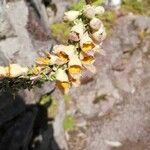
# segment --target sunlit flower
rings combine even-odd
[[[5,67],[1,67],[0,65],[0,79],[6,77],[7,73]]]
[[[104,27],[101,28],[97,31],[92,34],[93,39],[97,42],[102,42],[106,37],[106,32]]]
[[[49,58],[45,57],[40,57],[36,59],[36,63],[39,65],[50,65],[51,62]]]
[[[83,10],[83,12],[86,17],[90,19],[94,17],[95,17],[96,13],[95,7],[90,5],[86,5]]]
[[[102,6],[97,6],[95,9],[96,14],[99,15],[103,14],[105,11],[104,7]]]
[[[78,11],[70,10],[72,11],[65,12],[64,16],[65,14],[64,19],[66,21],[74,21],[80,14],[80,12]]]
[[[65,63],[68,62],[68,61],[70,57],[70,56],[74,55],[76,49],[75,46],[71,45],[67,46],[61,45],[57,45],[53,48],[53,52],[57,55],[60,60],[61,61]]]
[[[31,73],[34,75],[36,75],[40,74],[41,70],[42,72],[43,67],[39,66],[35,66],[31,69]]]
[[[94,54],[93,52],[92,55],[89,55],[85,53],[81,53],[80,56],[82,64],[90,64],[94,63],[95,59]]]
[[[67,93],[69,90],[70,85],[67,73],[66,72],[66,71],[60,68],[60,69],[57,70],[56,75],[56,85],[62,92]]]
[[[71,32],[74,32],[78,34],[80,38],[82,36],[85,31],[85,28],[83,23],[81,22],[80,22],[76,24],[71,28]]]
[[[16,64],[10,64],[8,67],[8,72],[9,70],[8,74],[9,72],[9,77],[13,77],[11,78],[16,77],[27,74],[28,70],[28,68],[26,67],[21,67],[20,65]]]
[[[68,70],[70,74],[76,74],[81,73],[82,68],[82,64],[80,59],[79,59],[77,55],[73,55],[69,62],[68,66],[69,66]]]
[[[94,17],[90,22],[90,27],[94,30],[99,30],[103,25],[103,24],[99,19]]]
[[[90,38],[87,32],[85,33],[84,34],[81,38],[80,42],[80,46],[82,50],[82,51],[86,52],[94,48],[95,46],[92,39]]]

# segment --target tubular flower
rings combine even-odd
[[[80,38],[83,34],[84,34],[85,30],[84,24],[82,22],[78,22],[80,23],[76,23],[71,29],[71,32],[74,32],[79,35]]]
[[[71,74],[77,74],[81,73],[82,68],[82,64],[80,59],[79,59],[77,55],[73,55],[68,64],[69,68],[68,66],[68,72]]]
[[[96,73],[96,69],[94,65],[95,59],[95,53],[98,52],[104,55],[104,51],[102,51],[101,47],[102,43],[106,36],[106,34],[104,26],[97,16],[103,14],[105,10],[102,6],[95,7],[97,6],[86,5],[82,10],[78,11],[69,11],[65,13],[64,17],[64,21],[70,21],[72,26],[72,27],[69,33],[68,45],[58,45],[54,46],[51,52],[45,51],[42,56],[36,59],[35,64],[30,68],[22,67],[17,64],[10,64],[9,66],[5,67],[0,66],[0,79],[3,81],[4,78],[8,78],[13,80],[13,78],[17,78],[18,88],[16,89],[20,89],[20,82],[30,81],[32,82],[27,82],[27,86],[23,86],[22,88],[26,88],[29,85],[30,88],[37,84],[41,84],[45,81],[55,81],[57,86],[63,93],[67,93],[70,87],[72,86],[76,87],[80,85],[80,80],[82,76],[82,72],[86,69],[92,72],[92,73]],[[22,80],[23,77],[26,80]],[[16,86],[11,86],[14,87]]]
[[[66,72],[66,71],[60,68],[60,69],[57,70],[56,75],[56,85],[62,92],[67,93],[69,90],[70,85],[67,73]]]
[[[87,53],[84,53],[80,54],[80,56],[82,64],[93,64],[95,60],[95,57],[91,55],[85,54]]]
[[[53,50],[54,53],[63,61],[68,61],[70,56],[74,54],[76,49],[74,45],[65,46],[63,45],[56,45]]]
[[[11,77],[12,78],[27,74],[28,70],[28,68],[26,67],[21,67],[20,65],[16,64],[10,64],[6,69],[8,72],[8,77]]]
[[[94,48],[95,46],[93,41],[89,36],[87,32],[86,33],[85,32],[81,38],[80,42],[80,46],[83,52],[86,52]]]
[[[80,14],[80,12],[78,11],[70,10],[72,11],[65,12],[64,16],[64,20],[67,21],[74,21]]]
[[[50,59],[45,57],[46,58],[42,57],[40,57],[36,59],[36,63],[39,65],[50,65]]]

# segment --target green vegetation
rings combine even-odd
[[[65,119],[64,120],[63,126],[65,131],[69,131],[74,130],[75,126],[75,120],[73,116],[71,115],[66,115]]]
[[[40,100],[39,103],[39,105],[41,105],[47,108],[48,113],[48,117],[50,118],[54,118],[56,116],[58,105],[58,101],[51,96],[49,95],[43,95]]]
[[[124,12],[133,12],[135,14],[141,15],[145,15],[150,16],[150,0],[123,0],[123,2],[121,10]],[[66,43],[68,36],[70,28],[70,25],[67,23],[56,23],[51,26],[51,28],[53,37],[59,42],[62,43]],[[104,13],[104,14],[100,16],[100,18],[104,24],[106,29],[107,35],[108,36],[110,36],[112,32],[113,28],[115,25],[117,17],[116,12],[112,11],[113,10],[109,10]],[[73,3],[71,7],[68,9],[77,10],[81,10],[85,4],[85,0],[81,0],[77,3]],[[92,0],[93,4],[97,6],[103,4],[104,0]]]
[[[71,7],[69,8],[72,10],[81,10],[86,3],[85,4],[85,0],[81,0],[77,3],[73,3]],[[97,6],[101,5],[104,1],[105,0],[91,0],[93,4],[93,5]]]
[[[147,15],[150,16],[150,1],[148,0],[123,0],[122,10],[123,9],[125,11],[129,12],[133,12],[135,14],[143,15]]]
[[[62,44],[65,44],[67,42],[69,33],[71,26],[69,23],[56,23],[52,24],[50,28],[52,32],[52,36],[59,42]]]

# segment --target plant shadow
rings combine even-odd
[[[45,105],[33,104],[29,105],[25,104],[23,98],[19,96],[18,95],[14,98],[12,94],[8,93],[1,93],[0,96],[0,150],[60,150],[59,146],[58,145],[55,140],[53,133],[53,128],[52,124],[53,118],[48,118],[47,112],[47,108],[51,105],[51,102],[47,102]]]

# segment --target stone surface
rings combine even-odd
[[[77,89],[73,89],[71,93],[72,99],[76,102],[77,112],[81,114],[86,119],[87,123],[87,128],[85,132],[86,137],[79,141],[74,142],[73,137],[70,138],[70,142],[71,150],[101,150],[111,150],[115,149],[124,150],[146,150],[150,149],[150,138],[149,134],[150,130],[150,101],[149,97],[150,83],[149,53],[150,41],[149,31],[150,27],[150,18],[146,17],[130,16],[122,17],[117,21],[117,25],[112,36],[105,40],[103,47],[107,55],[97,57],[96,65],[98,70],[92,81],[82,86]]]

